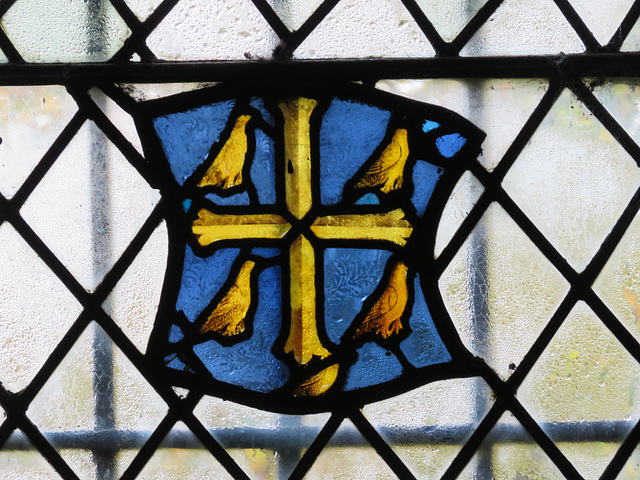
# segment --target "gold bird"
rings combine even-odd
[[[407,133],[407,129],[398,129],[394,134],[389,144],[384,150],[378,159],[373,163],[362,177],[357,182],[353,188],[379,187],[382,192],[386,193],[401,188],[403,183],[404,171],[409,152]]]
[[[248,147],[247,135],[245,127],[251,117],[250,115],[240,115],[237,119],[229,137],[201,180],[197,187],[212,186],[219,187],[225,189],[240,185],[243,181],[242,172]]]
[[[294,390],[293,395],[297,397],[306,396],[319,396],[326,392],[333,384],[336,380],[339,369],[339,364],[334,364],[311,376],[298,387]]]
[[[408,298],[407,278],[408,270],[407,266],[403,262],[398,262],[393,267],[387,287],[381,292],[380,296],[372,306],[361,324],[357,329],[353,337],[355,339],[367,334],[377,334],[385,339],[399,332],[403,327],[401,323],[401,318],[407,306]]]
[[[200,333],[216,332],[224,336],[235,336],[245,331],[245,319],[251,304],[251,275],[256,262],[249,260],[242,265],[238,274],[234,282],[225,295],[218,303],[200,329]]]

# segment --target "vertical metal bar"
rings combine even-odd
[[[92,257],[94,276],[101,276],[107,269],[111,261],[112,251],[111,241],[108,233],[111,222],[110,211],[109,185],[110,181],[108,149],[107,140],[101,132],[91,132],[90,144],[91,156],[90,178],[91,186],[91,243],[93,251]],[[93,341],[93,370],[94,428],[98,431],[113,431],[115,427],[115,411],[113,373],[114,365],[112,340],[100,329],[95,329]],[[106,9],[108,4],[106,0],[88,0],[86,4],[87,48],[86,53],[89,58],[94,57],[104,50],[106,34],[102,20],[107,14]],[[116,478],[116,460],[117,450],[107,446],[103,449],[93,449],[93,456],[96,467],[96,478],[100,480],[111,480]],[[106,99],[97,98],[98,104]]]

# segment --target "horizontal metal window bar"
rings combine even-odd
[[[139,63],[11,64],[0,64],[0,83],[7,85],[28,84],[50,84],[65,83],[70,80],[79,81],[102,82],[108,79],[112,82],[203,82],[247,79],[259,74],[263,77],[273,77],[328,78],[332,80],[371,80],[387,78],[533,78],[562,76],[575,77],[598,77],[604,74],[608,77],[640,76],[640,52],[622,53],[567,54],[543,56],[445,57],[402,59],[256,61],[250,62],[222,61]]]
[[[304,426],[293,428],[267,428],[241,427],[214,429],[208,430],[225,448],[238,449],[256,448],[270,450],[277,450],[307,447],[319,433],[321,427]],[[56,432],[42,432],[55,448],[101,450],[140,449],[151,435],[151,431],[114,430],[80,430]],[[625,421],[601,421],[591,422],[542,423],[541,427],[557,442],[577,443],[582,442],[621,442],[626,436],[633,424]],[[453,427],[428,426],[419,428],[398,426],[393,428],[383,428],[379,430],[383,437],[389,440],[391,445],[458,445],[463,444],[474,429],[470,424]],[[534,443],[524,428],[519,425],[499,424],[489,434],[486,440],[493,444],[508,443]],[[172,430],[163,441],[160,448],[198,449],[202,447],[196,437],[189,431]],[[329,443],[329,446],[342,446],[361,447],[369,445],[357,431],[351,428],[340,428]],[[34,448],[21,432],[15,431],[1,450],[30,450]]]

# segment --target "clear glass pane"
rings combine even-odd
[[[132,117],[119,106],[119,105],[97,88],[93,88],[88,92],[91,98],[113,124],[136,149],[141,154],[143,154],[141,143]]]
[[[178,3],[169,14],[147,39],[147,44],[157,57],[164,60],[197,60],[270,58],[273,51],[278,43],[279,39],[250,0],[203,2],[196,0],[183,0]]]
[[[586,84],[592,89],[593,93],[596,97],[605,107],[614,118],[636,142],[640,144],[640,87],[638,84],[638,79],[626,79],[603,81],[597,81],[592,79],[586,80]]]
[[[640,172],[636,163],[594,116],[573,94],[566,90],[558,99],[553,107],[504,179],[503,186],[508,193],[565,258],[579,271],[585,268],[637,189],[640,185]]]
[[[632,52],[640,50],[640,20],[636,22],[636,23],[623,43],[621,49],[622,52]]]
[[[355,427],[350,420],[345,420],[340,426],[330,441],[328,447],[324,449],[304,478],[308,480],[341,480],[347,478],[354,480],[368,480],[373,478],[381,480],[398,480],[398,478]]]
[[[492,393],[484,381],[478,378],[467,378],[435,382],[394,398],[365,406],[363,410],[366,417],[418,479],[433,479],[440,478],[493,404]]]
[[[80,313],[81,308],[78,302],[14,229],[11,225],[5,222],[0,225],[0,251],[5,253],[0,255],[0,317],[2,324],[0,331],[0,380],[4,387],[16,392],[27,386]],[[55,321],[52,321],[52,312],[55,312]]]
[[[174,83],[152,84],[118,84],[118,86],[135,100],[139,102],[161,98],[176,94],[182,92],[197,90],[211,86],[216,85],[216,82],[202,83],[198,82],[196,83]]]
[[[295,51],[295,56],[299,58],[350,58],[373,57],[429,57],[435,54],[431,45],[409,13],[399,0],[342,0]]]
[[[549,262],[498,204],[494,203],[489,208],[441,277],[439,283],[445,304],[463,341],[471,351],[486,359],[490,366],[505,379],[509,377],[551,317],[568,290],[569,284]]]
[[[615,453],[616,448],[602,448],[613,439],[622,441],[637,421],[640,414],[640,366],[585,304],[580,301],[571,312],[518,390],[518,398],[546,432],[581,473],[588,479],[597,479]],[[566,439],[581,435],[586,441],[578,443],[566,443]]]
[[[535,8],[526,0],[506,0],[501,5],[461,51],[461,56],[492,55],[531,55],[542,54],[575,53],[584,51],[584,46],[575,32],[552,0],[538,0],[535,4]]]
[[[125,0],[126,3],[138,18],[139,20],[143,21],[147,19],[151,14],[162,2],[162,0]]]
[[[76,112],[78,107],[64,87],[58,86],[17,86],[15,87],[0,87],[0,193],[9,198],[13,196]]]
[[[0,24],[24,59],[30,62],[61,62],[106,61],[121,47],[131,32],[108,0],[67,0],[63,2],[55,0],[39,0],[35,2],[28,0],[18,0],[4,15]]]
[[[88,290],[94,290],[126,247],[159,199],[159,194],[149,186],[93,122],[87,122],[79,131],[21,209],[22,215],[54,253]],[[69,242],[70,237],[78,238],[76,242]]]

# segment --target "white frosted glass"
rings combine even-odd
[[[503,186],[506,191],[564,257],[578,270],[584,269],[591,259],[640,184],[640,172],[635,162],[585,106],[566,89],[558,99],[504,179]]]
[[[110,3],[102,0],[39,0],[35,2],[28,0],[18,0],[4,15],[0,24],[16,48],[27,62],[61,62],[106,61],[120,49],[131,32],[125,23]]]
[[[277,14],[285,25],[292,31],[297,30],[315,11],[323,2],[323,0],[267,0],[267,1]]]
[[[103,308],[114,320],[132,342],[144,353],[155,320],[160,298],[160,294],[164,280],[168,250],[168,234],[165,221],[156,230],[149,239],[120,281],[103,304]]]
[[[493,404],[492,392],[481,378],[465,378],[440,381],[429,384],[393,398],[365,406],[363,412],[365,416],[417,478],[440,478]],[[429,443],[423,436],[437,434],[446,441]],[[394,434],[402,434],[403,441],[394,444]],[[456,430],[460,433],[450,433]]]
[[[472,1],[466,0],[449,0],[444,2],[439,0],[417,0],[418,4],[432,23],[442,38],[447,42],[453,41],[467,24],[475,15],[487,2],[487,0]]]
[[[139,20],[143,21],[147,19],[153,12],[162,2],[162,0],[124,0],[128,6],[138,18]]]
[[[640,19],[635,24],[627,37],[623,43],[621,47],[621,52],[634,52],[640,50]]]
[[[201,83],[177,83],[155,84],[119,84],[118,86],[135,100],[140,102],[170,96],[178,93],[197,90],[211,86],[216,85],[216,82]]]
[[[93,88],[88,92],[91,98],[114,125],[135,148],[141,154],[143,154],[141,143],[133,118],[115,102],[111,98],[107,96],[97,88]]]
[[[159,199],[159,194],[149,186],[127,161],[122,154],[92,122],[86,122],[73,139],[21,209],[22,215],[48,246],[86,289],[93,291],[127,246]]]
[[[439,280],[439,285],[445,305],[464,343],[471,351],[484,358],[501,377],[508,378],[541,332],[568,290],[568,283],[534,245],[515,223],[498,204],[494,203],[490,207],[456,255]]]
[[[600,0],[570,0],[571,4],[601,45],[606,45],[619,27],[634,1],[632,0],[608,0],[605,4]]]
[[[330,415],[326,413],[320,414],[298,415],[283,415],[255,409],[213,397],[205,396],[198,404],[194,411],[195,415],[207,429],[213,429],[212,435],[247,474],[251,478],[277,478],[278,472],[286,479],[290,471],[283,472],[278,466],[280,453],[276,450],[268,450],[257,445],[252,449],[248,444],[247,448],[234,448],[233,441],[243,437],[239,431],[237,435],[230,436],[231,429],[244,430],[254,428],[274,434],[281,428],[291,428],[295,431],[300,428],[305,427],[309,435],[297,437],[300,444],[293,446],[287,444],[287,448],[296,448],[303,452],[308,448],[322,427],[326,424]]]
[[[536,444],[528,433],[511,413],[506,411],[479,447],[478,451],[460,474],[457,480],[479,480],[477,473],[478,468],[481,463],[488,463],[491,468],[492,480],[564,480],[565,478],[543,450]],[[527,440],[522,443],[510,443],[506,442],[496,444],[492,443],[500,438],[498,431],[503,425],[509,425],[510,429],[516,430]]]
[[[534,55],[568,53],[575,53],[584,51],[584,46],[575,32],[552,0],[537,0],[534,7],[529,0],[505,0],[469,41],[459,54],[464,56],[503,55]]]
[[[482,185],[479,180],[467,170],[462,176],[454,188],[443,210],[442,217],[436,234],[435,251],[435,257],[437,258],[450,241],[458,229],[475,205],[484,190]]]
[[[269,58],[280,40],[250,0],[223,0],[212,2],[202,2],[198,0],[183,0],[178,3],[169,14],[147,39],[147,46],[162,60],[199,60],[263,58]]]
[[[0,193],[9,198],[13,197],[28,176],[76,112],[78,107],[63,86],[8,86],[0,88]]]
[[[304,478],[306,480],[342,480],[347,478],[351,480],[398,480],[398,478],[384,461],[361,435],[350,420],[344,420],[330,441],[329,446],[322,451]],[[358,439],[365,447],[353,447],[342,444],[335,439],[346,432],[349,432],[349,437]]]
[[[627,426],[622,429],[628,433],[637,422],[640,411],[640,366],[589,308],[582,302],[578,302],[525,379],[517,394],[519,399],[536,420],[540,423],[552,440],[557,439],[553,426],[560,422],[579,422],[618,421]],[[587,480],[597,479],[615,454],[616,448],[610,448],[603,453],[600,443],[588,443],[568,444],[558,443],[560,449]]]
[[[640,216],[636,215],[632,223],[598,277],[594,283],[593,288],[616,316],[635,337],[640,341],[640,264],[636,259],[640,258]]]
[[[80,313],[81,308],[78,302],[8,222],[0,224],[0,296],[0,317],[2,324],[0,331],[0,380],[5,388],[15,391],[19,391],[27,386]],[[51,321],[54,314],[56,321]]]
[[[18,480],[22,479],[37,480],[59,480],[61,478],[43,456],[34,449],[27,451],[0,451],[0,479],[5,480]],[[30,445],[30,441],[24,440]]]
[[[376,87],[382,90],[432,104],[439,105],[459,113],[487,134],[482,146],[482,153],[478,160],[489,170],[493,170],[497,165],[540,101],[548,88],[548,81],[541,79],[491,79],[469,80],[445,79],[431,79],[427,80],[384,80],[377,83]]]
[[[341,0],[295,51],[294,55],[299,58],[350,58],[373,57],[429,57],[435,54],[432,46],[401,2],[397,0]]]

